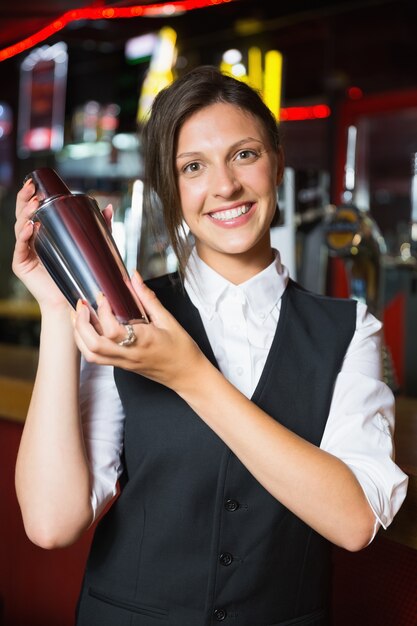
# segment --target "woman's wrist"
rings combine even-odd
[[[53,350],[60,354],[69,356],[78,353],[74,337],[74,332],[73,323],[71,317],[71,310],[68,304],[64,302],[64,305],[50,306],[46,306],[41,309],[41,345],[47,349],[48,353]]]
[[[39,306],[42,318],[43,321],[56,320],[66,320],[71,321],[71,309],[69,304],[65,299],[61,302],[56,302],[51,301],[39,302]]]
[[[206,400],[212,396],[214,384],[218,383],[218,376],[223,376],[217,369],[206,357],[203,353],[200,353],[179,379],[173,390],[189,404],[194,407],[202,402],[204,404]]]

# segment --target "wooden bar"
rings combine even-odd
[[[36,372],[38,357],[38,349],[28,347],[0,344],[0,417],[22,422],[24,422],[29,404]]]

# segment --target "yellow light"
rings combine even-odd
[[[282,55],[279,51],[271,50],[265,54],[265,67],[264,90],[264,100],[266,104],[278,120],[280,119],[281,93],[282,85]]]
[[[145,121],[149,115],[152,103],[157,94],[165,87],[173,82],[174,78],[172,69],[175,63],[177,51],[176,45],[177,35],[176,31],[169,27],[163,27],[159,32],[156,46],[151,59],[149,70],[143,83],[139,101],[137,116],[138,122]]]
[[[260,49],[256,47],[251,47],[248,51],[248,66],[249,82],[252,87],[253,88],[261,92],[263,86],[262,63],[262,54]]]
[[[220,71],[225,74],[227,75],[231,75],[232,73],[232,65],[223,60],[222,60],[220,64]]]
[[[242,19],[236,21],[234,27],[237,34],[241,36],[246,36],[251,35],[258,34],[262,33],[263,29],[263,24],[261,20],[251,19]]]

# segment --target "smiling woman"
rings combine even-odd
[[[172,626],[201,626],[223,621],[239,626],[299,624],[321,626],[328,624],[332,543],[352,551],[368,546],[380,525],[388,527],[406,495],[407,478],[392,460],[393,394],[381,379],[380,324],[361,303],[314,295],[293,282],[268,236],[283,166],[277,124],[258,94],[247,85],[210,67],[200,67],[183,77],[156,96],[144,135],[147,210],[157,197],[180,262],[180,273],[143,282],[135,272],[131,287],[149,315],[150,324],[134,325],[135,343],[123,342],[127,334],[103,296],[99,298],[98,313],[102,334],[92,325],[87,307],[80,301],[72,321],[66,303],[28,245],[34,230],[29,218],[38,204],[30,180],[18,194],[14,270],[39,301],[43,317],[38,373],[20,447],[16,473],[17,492],[28,536],[46,549],[75,542],[116,494],[119,477],[120,495],[98,522],[78,607],[77,626],[152,625],[164,621]],[[191,247],[180,235],[185,220],[196,243]],[[77,347],[83,356],[80,378]]]
[[[181,230],[183,219],[198,219],[195,206],[202,201],[201,194],[207,195],[205,205],[197,212],[207,214],[205,221],[210,222],[210,213],[218,213],[212,220],[222,220],[222,212],[242,207],[247,219],[240,222],[267,224],[266,233],[276,210],[277,186],[282,178],[283,160],[279,131],[275,118],[256,92],[242,82],[222,74],[214,68],[204,67],[188,74],[173,85],[173,93],[160,92],[153,115],[144,129],[143,137],[146,163],[144,198],[145,204],[152,209],[154,191],[160,199],[169,233],[183,274],[190,250]],[[258,194],[262,195],[261,207],[254,211]],[[213,232],[214,237],[221,235],[219,230]],[[250,190],[253,183],[260,189]],[[267,263],[272,259],[269,253]]]
[[[179,134],[176,160],[178,171],[178,185],[183,218],[195,237],[196,249],[201,259],[232,282],[244,282],[269,265],[273,257],[269,241],[269,229],[276,210],[276,185],[280,182],[283,170],[279,152],[274,150],[260,120],[248,113],[237,109],[235,105],[220,102],[209,106],[196,113],[184,123]],[[235,274],[235,255],[239,256],[239,279]],[[254,254],[255,246],[260,252]]]

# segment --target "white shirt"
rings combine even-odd
[[[368,312],[365,305],[358,301],[356,329],[336,381],[330,410],[320,447],[345,462],[357,478],[375,515],[375,534],[379,526],[388,527],[406,496],[408,478],[393,461],[394,397],[388,386],[381,381],[381,323]],[[188,262],[185,286],[188,295],[200,314],[213,351],[223,375],[248,398],[252,396],[261,375],[278,323],[282,297],[288,281],[288,272],[281,263],[279,253],[272,264],[251,279],[237,286],[230,283],[204,263],[194,250]],[[88,364],[82,360],[80,398],[84,435],[92,473],[92,503],[96,517],[116,492],[118,479],[122,471],[121,458],[123,434],[124,414],[113,376],[113,368]]]

